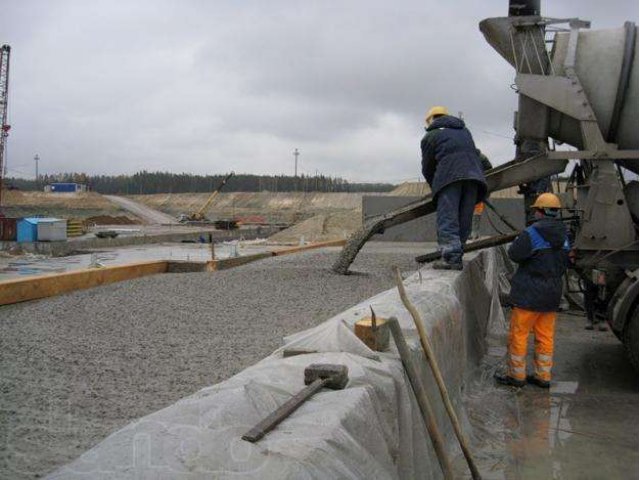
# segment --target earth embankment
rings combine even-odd
[[[377,195],[373,193],[330,193],[308,192],[232,192],[230,193],[220,193],[204,214],[211,219],[232,217],[263,216],[266,223],[295,223],[321,213],[328,213],[352,210],[361,210],[362,195]],[[131,196],[135,201],[174,216],[185,213],[196,211],[203,206],[209,197],[209,193],[185,193],[181,194],[160,194]]]
[[[135,216],[128,213],[99,193],[93,192],[67,193],[55,193],[12,190],[2,191],[2,211],[6,217],[22,217],[37,216],[86,219],[92,217],[109,216],[113,217],[126,216],[133,220],[137,220]]]

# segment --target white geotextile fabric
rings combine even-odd
[[[287,337],[281,349],[226,381],[204,389],[166,408],[131,423],[49,477],[53,479],[180,479],[275,478],[281,479],[342,478],[384,479],[407,478],[441,478],[440,470],[412,391],[391,339],[392,351],[383,353],[371,351],[353,334],[353,323],[368,315],[370,305],[379,317],[397,317],[426,383],[439,425],[452,455],[458,455],[459,451],[431,374],[424,359],[412,319],[400,300],[395,288],[367,300],[313,328]],[[482,353],[483,338],[493,322],[504,322],[498,300],[502,259],[498,250],[489,250],[472,259],[462,273],[435,271],[427,267],[405,279],[407,292],[423,318],[454,404],[464,424],[466,420],[460,395],[469,366],[475,364]],[[313,363],[334,363],[348,365],[350,381],[344,390],[322,390],[259,442],[252,444],[241,440],[241,435],[302,388],[304,368]],[[314,350],[318,352],[286,358],[281,357],[284,349]]]

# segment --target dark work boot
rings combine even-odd
[[[451,263],[444,260],[438,260],[433,263],[433,269],[438,270],[463,270],[463,266],[462,262],[456,263]]]
[[[549,389],[550,387],[550,382],[538,378],[537,376],[533,375],[528,375],[527,378],[527,383],[532,384],[544,389]]]
[[[594,330],[594,324],[591,320],[587,320],[586,324],[585,325],[585,329],[588,330]]]
[[[608,324],[604,321],[600,321],[598,325],[598,330],[601,331],[606,331],[608,330],[607,325]]]
[[[526,382],[523,380],[519,380],[512,377],[506,374],[501,374],[495,373],[494,378],[498,384],[503,385],[512,386],[520,388],[525,386]]]

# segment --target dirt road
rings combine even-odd
[[[178,224],[179,222],[174,218],[157,210],[151,208],[145,205],[124,197],[111,195],[104,195],[107,199],[121,207],[133,213],[137,216],[152,224]]]

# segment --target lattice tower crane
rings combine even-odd
[[[6,145],[8,134],[10,127],[7,123],[8,97],[9,85],[9,64],[11,47],[5,44],[0,49],[0,133],[0,207],[2,204],[2,193],[4,172],[6,159],[5,160]]]

